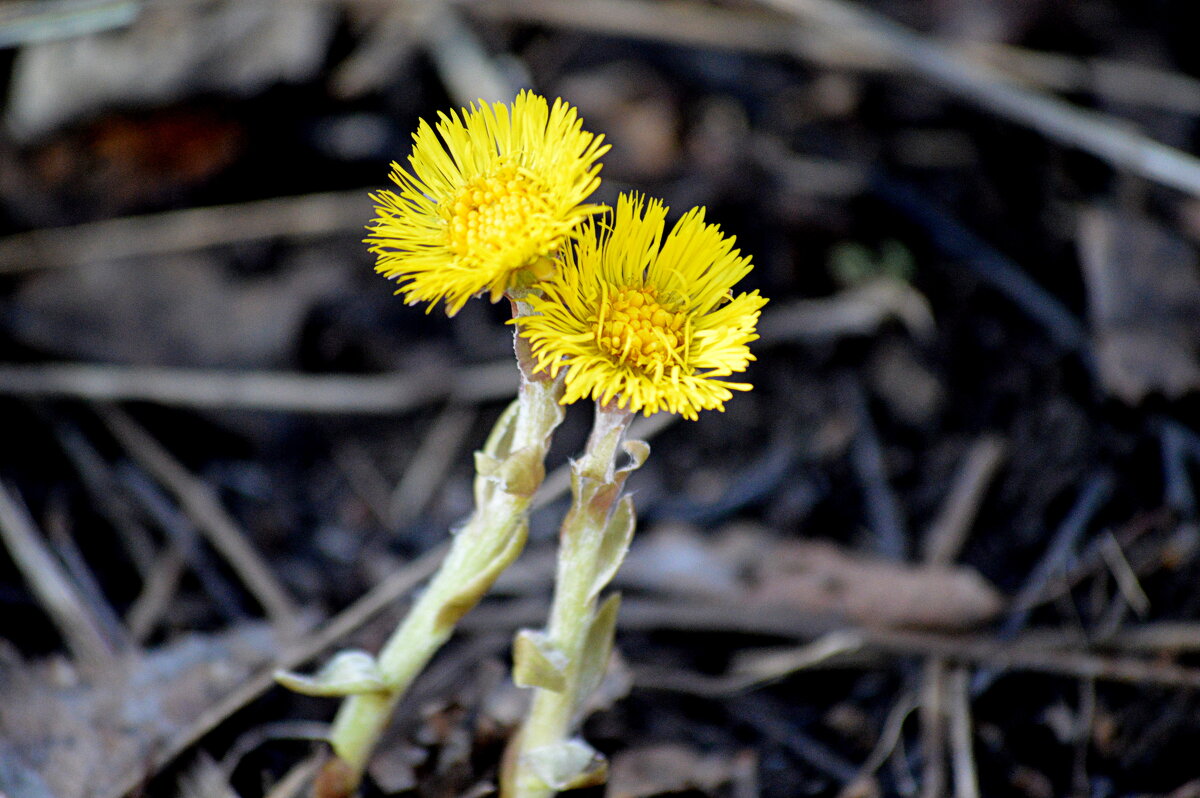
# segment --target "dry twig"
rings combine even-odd
[[[972,724],[969,688],[969,673],[966,668],[959,667],[951,670],[947,680],[948,709],[950,717],[950,744],[951,748],[955,798],[979,798],[978,776],[973,753],[972,734]]]
[[[187,562],[177,545],[172,545],[160,554],[144,579],[141,591],[125,615],[125,622],[133,639],[143,643],[165,614],[175,595],[185,571]]]
[[[101,672],[114,661],[114,648],[100,631],[100,624],[90,613],[85,602],[63,568],[47,549],[27,510],[7,485],[0,481],[0,538],[36,598],[59,630],[79,666],[91,672]]]
[[[947,564],[954,561],[965,542],[988,486],[1005,456],[1005,446],[998,437],[984,434],[970,447],[933,523],[926,532],[923,539],[925,561],[932,564]]]
[[[101,414],[107,426],[139,463],[175,495],[198,528],[225,558],[260,604],[276,629],[285,639],[299,632],[299,621],[296,607],[286,590],[220,503],[210,486],[187,471],[170,453],[131,418],[113,406],[102,410]]]
[[[671,630],[701,633],[718,632],[777,636],[787,639],[808,639],[839,629],[861,636],[861,652],[900,657],[942,657],[952,662],[971,664],[998,670],[1023,671],[1112,682],[1189,689],[1200,689],[1200,668],[1178,665],[1158,657],[1109,656],[1080,648],[1070,631],[1032,633],[1007,639],[986,636],[862,628],[848,629],[834,620],[792,609],[787,610],[758,606],[750,607],[694,601],[667,601],[647,599],[626,599],[622,604],[621,628],[634,631]],[[535,623],[546,614],[546,602],[539,599],[498,604],[485,602],[462,620],[462,629],[476,631],[515,628]],[[842,657],[820,660],[827,665],[847,664]]]
[[[75,226],[29,231],[0,239],[0,273],[22,272],[45,268],[74,266],[114,259],[154,256],[272,238],[305,239],[361,231],[365,220],[370,218],[371,204],[367,189],[351,191],[278,198],[242,204],[196,208],[91,222]]]
[[[517,376],[510,362],[456,369],[436,369],[427,374],[393,374],[374,376],[313,376],[281,373],[216,371],[75,364],[50,364],[30,366],[0,366],[0,394],[38,398],[65,397],[95,401],[148,401],[166,405],[214,409],[235,409],[303,413],[368,414],[393,415],[446,398],[466,403],[506,398],[515,395]]]
[[[412,459],[390,496],[387,505],[387,522],[391,525],[401,525],[417,518],[443,483],[447,473],[457,459],[476,416],[473,409],[451,405],[442,411],[426,433]]]
[[[472,13],[592,30],[632,37],[708,47],[775,54],[787,53],[833,67],[911,71],[990,112],[1031,128],[1060,143],[1079,148],[1122,169],[1200,197],[1200,159],[1138,133],[1131,124],[1025,87],[1005,72],[870,11],[839,0],[764,0],[813,27],[798,29],[775,15],[726,10],[684,2],[650,3],[627,0],[593,0],[567,4],[544,0],[492,0],[469,5]],[[1045,61],[1007,49],[999,54],[1008,63],[1017,63],[1026,81],[1045,71]],[[1128,84],[1135,79],[1127,74],[1121,81],[1096,81],[1096,91],[1118,91],[1124,100],[1158,92],[1129,92]],[[1177,85],[1176,91],[1195,95],[1198,87],[1190,83]],[[1183,77],[1155,72],[1156,78]]]
[[[1033,129],[1053,140],[1085,151],[1121,169],[1196,196],[1200,196],[1200,159],[1138,133],[1131,125],[1022,86],[1002,72],[973,61],[936,42],[882,16],[841,0],[764,0],[771,5],[813,25],[833,41],[855,50],[865,49],[919,75],[984,110]]]
[[[959,678],[966,678],[967,671],[961,667],[949,670],[946,658],[934,656],[926,659],[921,675],[920,710],[924,764],[922,795],[935,798],[945,791],[945,752],[948,729],[953,757],[956,795],[972,778],[961,773],[962,763],[961,740],[954,736],[964,733],[958,727],[966,716],[966,733],[969,746],[969,696],[953,696]],[[1004,456],[1004,445],[997,437],[985,435],[977,440],[968,451],[935,520],[924,537],[924,561],[930,564],[948,565],[956,559],[966,539],[985,491]]]

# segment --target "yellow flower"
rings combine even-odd
[[[733,248],[734,238],[723,236],[718,226],[704,223],[704,208],[695,208],[684,215],[664,238],[666,208],[659,201],[621,195],[611,225],[587,220],[556,274],[538,285],[543,295],[529,300],[538,314],[514,320],[530,343],[539,368],[549,368],[553,374],[566,367],[564,404],[588,397],[648,415],[663,409],[694,420],[702,409],[723,409],[733,390],[748,391],[751,385],[719,379],[745,370],[754,357],[746,344],[758,338],[754,328],[765,300],[757,291],[733,296],[731,288],[752,269],[750,258]]]
[[[445,301],[448,315],[455,315],[470,297],[486,290],[495,303],[523,268],[544,277],[551,258],[571,236],[580,222],[604,207],[581,204],[599,185],[597,160],[608,148],[599,137],[585,131],[575,109],[559,99],[549,108],[545,98],[524,90],[511,105],[481,103],[459,113],[441,114],[435,130],[422,119],[415,134],[408,170],[393,162],[391,176],[400,192],[384,190],[372,195],[378,216],[368,228],[370,250],[377,255],[376,271],[396,280],[408,304]]]

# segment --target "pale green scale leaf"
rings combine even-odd
[[[483,451],[476,451],[474,454],[474,463],[477,476],[489,479],[494,478],[499,474],[503,466],[503,461]]]
[[[279,684],[295,692],[310,696],[337,697],[387,691],[387,687],[374,657],[363,650],[345,650],[338,653],[314,675],[308,676],[287,671],[277,671],[273,677]]]
[[[524,546],[528,531],[527,521],[522,519],[512,527],[501,532],[498,536],[496,553],[487,561],[472,572],[445,602],[438,612],[434,622],[434,630],[440,633],[449,632],[464,614],[474,607],[489,589],[499,575],[519,554]]]
[[[649,444],[645,441],[634,439],[624,441],[623,450],[630,459],[629,463],[618,470],[623,473],[629,473],[641,467],[649,456],[651,450]]]
[[[620,603],[620,594],[614,593],[605,600],[592,618],[581,652],[576,679],[575,712],[586,701],[600,684],[606,671],[613,647],[618,611]]]
[[[520,405],[519,398],[510,403],[494,425],[484,444],[483,451],[497,459],[501,459],[507,455],[515,432],[516,422]]]
[[[498,474],[505,492],[513,495],[531,497],[544,480],[545,470],[543,462],[544,454],[540,447],[529,446],[516,451],[505,458]]]
[[[607,778],[607,764],[603,756],[580,738],[533,749],[522,754],[522,759],[532,772],[548,786],[558,791],[602,784]]]
[[[619,500],[603,532],[603,537],[596,555],[594,580],[588,594],[589,600],[595,598],[612,579],[623,562],[631,544],[636,524],[635,512],[632,497],[627,495]]]
[[[566,687],[565,671],[569,663],[567,655],[551,642],[544,633],[527,629],[519,631],[514,640],[513,649],[513,681],[519,687],[535,687],[561,693]]]

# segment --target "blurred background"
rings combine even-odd
[[[1195,491],[1200,459],[1200,162],[1194,156],[1200,107],[1199,13],[1190,0],[725,0],[42,0],[0,2],[0,771],[0,792],[15,798],[304,795],[335,702],[289,695],[270,682],[274,667],[309,669],[340,647],[378,648],[470,503],[471,454],[516,388],[506,307],[473,301],[452,321],[395,299],[360,240],[393,160],[405,162],[417,120],[482,99],[508,102],[523,86],[570,102],[609,143],[598,202],[632,189],[663,198],[675,217],[700,204],[757,265],[744,287],[768,295],[746,393],[693,423],[660,416],[637,422],[654,455],[633,478],[640,532],[616,586],[625,593],[616,659],[585,730],[611,762],[610,796],[1197,796],[1200,542]],[[587,435],[588,412],[574,407],[556,440],[528,549],[409,695],[371,768],[370,795],[485,795],[524,699],[506,677],[511,634],[545,617],[568,459]]]

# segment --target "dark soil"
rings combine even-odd
[[[1200,468],[1199,200],[1128,172],[906,71],[771,54],[717,26],[682,45],[662,31],[612,32],[617,11],[583,2],[571,22],[498,3],[462,18],[502,76],[571,102],[612,144],[598,201],[632,189],[660,197],[678,214],[700,204],[757,264],[746,285],[769,296],[748,395],[656,434],[649,463],[632,478],[641,523],[628,575],[617,579],[632,612],[617,641],[633,687],[588,719],[584,735],[611,758],[620,795],[945,795],[973,768],[981,796],[1197,796],[1200,540],[1195,492]],[[374,55],[381,74],[355,93],[337,89],[349,62],[386,29],[377,5],[333,2],[309,76],[228,90],[192,80],[150,99],[131,90],[27,137],[0,140],[0,361],[7,367],[63,363],[313,375],[448,374],[503,361],[511,352],[504,307],[474,301],[453,321],[401,304],[351,227],[305,236],[283,231],[240,242],[145,253],[83,247],[78,229],[54,233],[55,251],[29,246],[28,232],[190,208],[362,189],[362,224],[371,218],[366,188],[384,186],[389,160],[403,160],[416,120],[458,105],[440,63],[418,39]],[[321,624],[442,540],[470,508],[470,455],[503,407],[503,389],[484,401],[430,401],[392,413],[197,407],[193,402],[108,397],[218,498],[311,624]],[[0,374],[0,485],[27,513],[109,645],[129,654],[247,633],[264,611],[235,569],[196,533],[192,511],[113,429],[110,403],[67,391],[28,389]],[[1046,89],[1186,153],[1196,149],[1200,70],[1191,2],[888,2],[863,4],[944,44],[980,41],[1012,68],[1051,54],[1081,79]],[[508,640],[519,625],[535,625],[549,593],[549,561],[562,499],[537,511],[528,552],[406,699],[373,773],[375,793],[457,796],[493,779],[519,696],[507,688]],[[216,680],[132,735],[142,768],[80,776],[81,793],[108,796],[133,773],[133,792],[169,796],[211,756],[238,795],[260,796],[309,754],[335,703],[266,689],[207,731],[190,724],[234,687]],[[45,694],[45,712],[89,715],[63,691],[94,682],[15,557],[0,553],[0,694]],[[812,607],[783,562],[805,541],[827,542],[879,581],[839,586],[878,612]],[[933,547],[948,546],[940,573],[979,575],[1004,601],[981,619],[933,580],[916,613],[887,606],[894,587]],[[62,793],[33,782],[56,744],[0,709],[0,791],[19,798]],[[749,686],[734,684],[747,655],[804,644],[834,631],[865,633],[863,645],[820,665]],[[959,524],[960,544],[938,539],[951,490],[991,444],[1000,452]],[[130,637],[131,614],[174,545],[186,565],[141,639]],[[549,467],[561,466],[585,438],[589,413],[577,406],[557,437]],[[401,612],[401,603],[334,644],[376,649]],[[448,448],[445,478],[392,506],[396,485],[410,484]],[[772,590],[794,626],[755,618],[747,597]],[[270,667],[281,643],[248,657],[240,683]],[[23,53],[4,59],[13,105]],[[686,613],[688,605],[725,608],[706,624]],[[687,551],[701,565],[680,574],[670,551]],[[1117,88],[1154,68],[1144,95]],[[71,738],[101,763],[84,725]],[[449,442],[420,448],[435,427]],[[736,4],[750,21],[764,10]],[[695,14],[722,7],[686,2]]]

